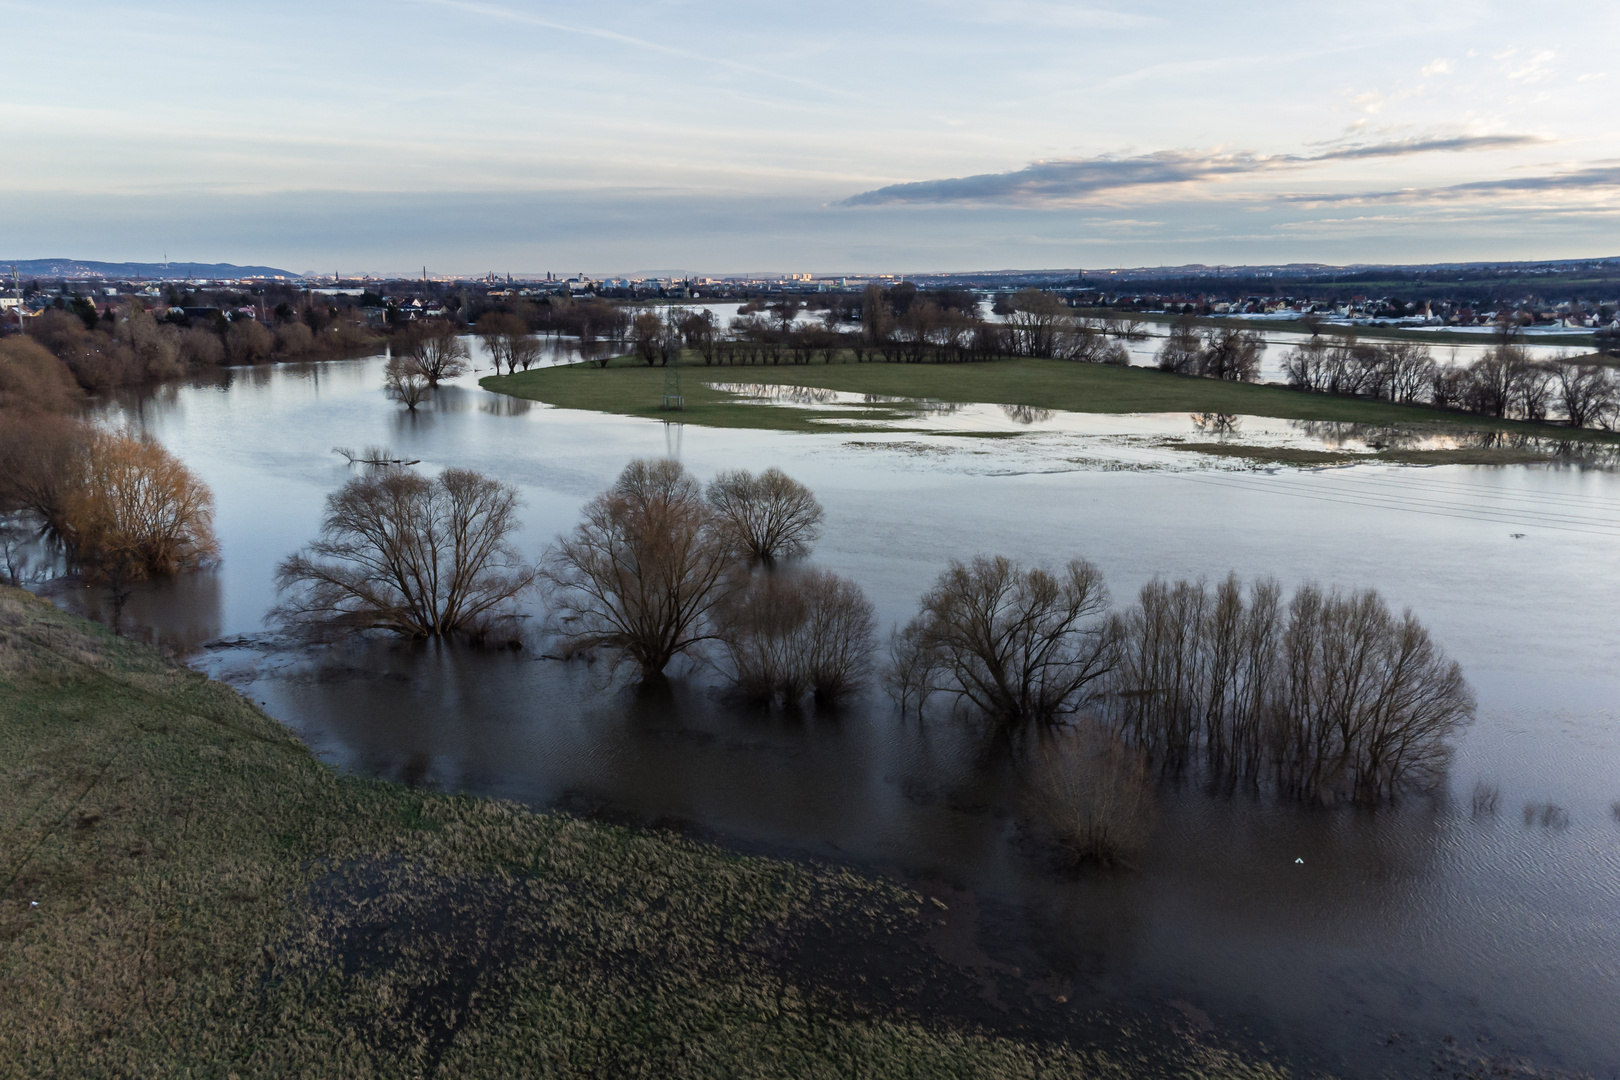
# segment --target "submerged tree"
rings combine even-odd
[[[496,374],[500,374],[504,362],[508,374],[514,374],[520,367],[527,371],[541,354],[540,344],[529,332],[529,325],[522,315],[508,312],[490,312],[478,319],[475,330],[492,360]]]
[[[513,488],[470,470],[450,469],[431,479],[401,467],[381,467],[351,481],[328,497],[320,538],[279,565],[276,585],[285,598],[272,614],[284,624],[316,635],[381,629],[411,637],[440,637],[456,633],[480,639],[512,612],[515,600],[532,585],[537,574],[508,542],[517,527],[517,494]]]
[[[1030,813],[1066,854],[1075,862],[1094,861],[1105,866],[1128,864],[1148,843],[1157,815],[1152,777],[1145,755],[1120,740],[1094,731],[1066,731],[1042,740],[1032,767],[1025,798]]]
[[[1121,737],[1150,756],[1163,772],[1178,773],[1200,767],[1210,780],[1258,787],[1268,780],[1279,793],[1306,800],[1350,799],[1367,803],[1388,800],[1403,788],[1425,786],[1437,777],[1446,760],[1446,739],[1471,716],[1474,701],[1457,664],[1447,659],[1410,611],[1397,619],[1374,591],[1343,594],[1305,585],[1284,605],[1277,584],[1261,580],[1246,592],[1234,576],[1211,590],[1202,582],[1150,583],[1122,622],[1121,661],[1108,680],[1107,713]]]
[[[779,560],[806,556],[819,535],[825,512],[810,490],[773,466],[756,476],[745,469],[720,473],[707,487],[707,498],[726,537],[746,559],[772,568]]]
[[[385,390],[389,398],[406,406],[407,410],[414,412],[429,392],[429,381],[414,359],[403,355],[392,355],[385,365]]]
[[[62,497],[61,534],[71,560],[88,579],[107,585],[113,599],[115,632],[132,583],[194,570],[218,555],[218,546],[212,528],[214,502],[210,490],[156,441],[94,430],[82,442]]]
[[[903,696],[923,701],[933,691],[950,694],[1000,725],[1055,724],[1081,707],[1093,682],[1108,672],[1115,660],[1117,635],[1107,614],[1108,596],[1100,571],[1090,563],[1076,558],[1056,572],[1041,568],[1025,569],[1005,558],[979,556],[970,564],[953,562],[921,600],[921,613],[898,635],[896,645],[897,675],[893,677]]]
[[[436,387],[439,382],[465,374],[468,370],[468,350],[454,326],[444,321],[420,321],[409,323],[393,342],[394,353],[407,359],[430,385]]]
[[[637,664],[642,680],[658,680],[674,657],[689,652],[714,636],[709,616],[729,588],[737,559],[698,483],[677,460],[633,460],[610,489],[586,504],[584,521],[555,545],[542,570],[555,615],[574,652],[601,648]]]
[[[722,668],[742,696],[757,702],[781,701],[791,706],[808,693],[822,706],[834,705],[860,689],[870,668],[876,621],[872,605],[856,584],[829,572],[811,568],[797,573],[757,575],[716,608],[714,619],[725,655]]]

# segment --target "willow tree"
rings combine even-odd
[[[725,536],[742,557],[771,568],[780,560],[807,555],[819,535],[825,512],[809,488],[772,466],[756,476],[746,470],[722,472],[708,486],[707,499]]]
[[[420,639],[458,634],[477,639],[486,636],[498,621],[514,614],[515,601],[535,582],[536,574],[509,542],[518,526],[516,490],[471,470],[449,469],[430,479],[403,467],[382,467],[353,480],[328,497],[320,538],[279,565],[276,584],[284,599],[271,614],[284,625],[317,635],[378,629]]]
[[[586,504],[583,520],[571,534],[561,537],[543,564],[542,574],[552,601],[553,613],[573,652],[601,649],[636,664],[644,681],[661,679],[669,662],[715,637],[710,615],[729,590],[738,561],[699,485],[676,460],[633,460],[610,489]]]
[[[921,612],[895,637],[896,673],[891,676],[904,701],[914,696],[920,704],[932,692],[946,693],[1001,726],[1050,725],[1061,721],[1082,706],[1092,684],[1112,668],[1117,654],[1117,633],[1108,614],[1108,595],[1100,571],[1086,560],[1074,559],[1060,569],[1024,568],[1006,558],[979,556],[969,564],[953,562],[921,600]]]
[[[67,485],[61,497],[61,537],[73,563],[87,579],[106,585],[112,596],[115,632],[120,626],[122,609],[133,583],[196,569],[217,556],[219,550],[212,526],[214,505],[212,493],[187,467],[155,441],[104,431],[87,432],[67,473]]]

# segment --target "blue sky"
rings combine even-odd
[[[1427,261],[1620,255],[1620,73],[1614,70],[1620,6],[1610,3],[1052,3],[1043,1],[778,4],[408,0],[386,3],[0,3],[0,256],[256,262],[297,270],[612,273],[855,272],[1293,261]]]

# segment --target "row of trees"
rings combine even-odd
[[[586,504],[581,524],[559,540],[539,565],[524,564],[508,539],[517,526],[515,490],[475,473],[451,469],[430,480],[393,463],[377,464],[330,497],[320,539],[281,564],[277,578],[284,598],[274,614],[284,625],[317,635],[376,629],[417,637],[460,635],[480,640],[510,632],[518,598],[539,584],[567,655],[601,655],[633,665],[642,681],[657,681],[677,656],[701,657],[716,665],[742,695],[752,700],[793,703],[810,694],[820,704],[834,704],[859,688],[870,666],[875,630],[873,609],[857,586],[826,571],[782,563],[809,555],[824,513],[810,491],[776,469],[722,473],[705,488],[676,461],[632,461],[611,488]]]
[[[1083,715],[1166,774],[1199,773],[1216,783],[1267,786],[1296,799],[1376,802],[1434,779],[1445,760],[1446,738],[1471,715],[1473,701],[1461,674],[1409,612],[1397,618],[1374,592],[1344,593],[1304,585],[1286,603],[1276,582],[1151,582],[1128,610],[1114,611],[1100,570],[1081,559],[1056,570],[1023,567],[1004,557],[982,557],[951,565],[921,599],[919,614],[893,635],[888,681],[903,710],[921,712],[932,695],[944,695],[1000,732],[1050,732]],[[323,632],[378,628],[414,636],[488,636],[524,591],[539,584],[567,655],[602,654],[633,665],[642,681],[659,680],[677,656],[705,657],[751,700],[835,702],[859,688],[868,671],[876,620],[857,585],[798,563],[813,547],[824,513],[811,492],[779,471],[721,473],[705,488],[675,460],[633,461],[536,566],[525,565],[507,540],[516,527],[514,490],[477,474],[451,469],[432,481],[391,463],[380,464],[330,497],[321,540],[281,565],[284,622]]]
[[[1535,361],[1517,341],[1501,339],[1478,359],[1468,365],[1438,363],[1426,345],[1403,341],[1370,343],[1347,336],[1328,339],[1317,336],[1293,349],[1282,361],[1288,385],[1301,390],[1366,397],[1468,412],[1489,417],[1541,421],[1559,415],[1572,427],[1599,427],[1612,430],[1620,425],[1620,378],[1611,365],[1591,362]]]
[[[1124,365],[1129,356],[1116,338],[1126,332],[1078,317],[1053,294],[1028,288],[1005,299],[1003,321],[981,318],[975,304],[949,305],[922,294],[910,295],[903,309],[889,306],[882,291],[872,286],[860,308],[859,327],[840,330],[843,308],[829,308],[825,320],[809,324],[795,321],[801,306],[794,300],[742,312],[722,329],[709,310],[647,310],[634,317],[631,340],[635,355],[649,365],[668,365],[683,349],[695,352],[705,365],[762,365],[830,363],[843,354],[858,362],[923,363],[981,362],[1004,356],[1029,356]]]
[[[922,598],[920,613],[891,639],[890,685],[903,708],[921,710],[931,695],[943,694],[1003,732],[1053,729],[1084,713],[1168,775],[1197,771],[1216,783],[1262,786],[1301,800],[1377,802],[1436,779],[1446,759],[1446,739],[1472,714],[1473,700],[1457,664],[1448,660],[1410,611],[1397,618],[1374,591],[1347,594],[1303,585],[1285,605],[1276,582],[1260,581],[1246,591],[1234,576],[1212,590],[1201,582],[1149,583],[1132,609],[1113,613],[1100,572],[1081,559],[1057,571],[1022,567],[1004,558],[979,557],[969,564],[953,563]]]
[[[270,326],[252,319],[227,320],[224,316],[178,323],[143,309],[138,301],[131,301],[126,315],[121,317],[111,310],[98,316],[90,305],[87,313],[70,310],[48,310],[29,322],[28,334],[64,363],[79,386],[98,393],[118,386],[146,384],[225,364],[253,364],[282,360],[314,360],[358,355],[376,346],[377,338],[349,309],[324,309],[307,319],[293,315]]]
[[[193,570],[218,556],[217,542],[212,531],[213,499],[209,489],[158,443],[148,437],[104,430],[75,416],[82,395],[59,361],[28,338],[0,340],[0,547],[6,573],[15,583],[21,573],[21,551],[38,538],[57,545],[69,564],[87,580],[110,587],[116,630],[132,584]]]

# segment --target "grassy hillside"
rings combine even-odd
[[[1172,375],[1155,370],[1038,359],[1007,359],[975,364],[816,364],[800,366],[706,367],[689,363],[681,370],[686,409],[677,415],[661,409],[666,372],[620,357],[604,369],[591,364],[574,364],[482,379],[479,384],[489,390],[569,408],[666,419],[711,426],[810,431],[860,430],[846,426],[849,420],[874,418],[903,422],[908,415],[902,408],[883,404],[789,408],[749,404],[713,387],[713,383],[761,383],[818,388],[889,397],[1015,405],[1089,413],[1210,412],[1401,427],[1433,426],[1450,431],[1493,431],[1600,442],[1615,440],[1613,434],[1513,421],[1499,421],[1421,407],[1301,392],[1282,387]]]
[[[436,794],[338,775],[235,692],[18,591],[0,588],[0,1076],[59,1077],[880,1077],[1274,1076],[1190,1034],[1135,1035],[1100,1019],[1069,1018],[1074,1008],[1007,975],[952,967],[927,942],[958,915],[902,886],[831,867],[739,856],[677,838],[526,811],[514,804]],[[1000,1008],[986,1004],[985,978],[1002,978]],[[1100,1040],[1057,1038],[1062,1030],[1102,1032]]]

